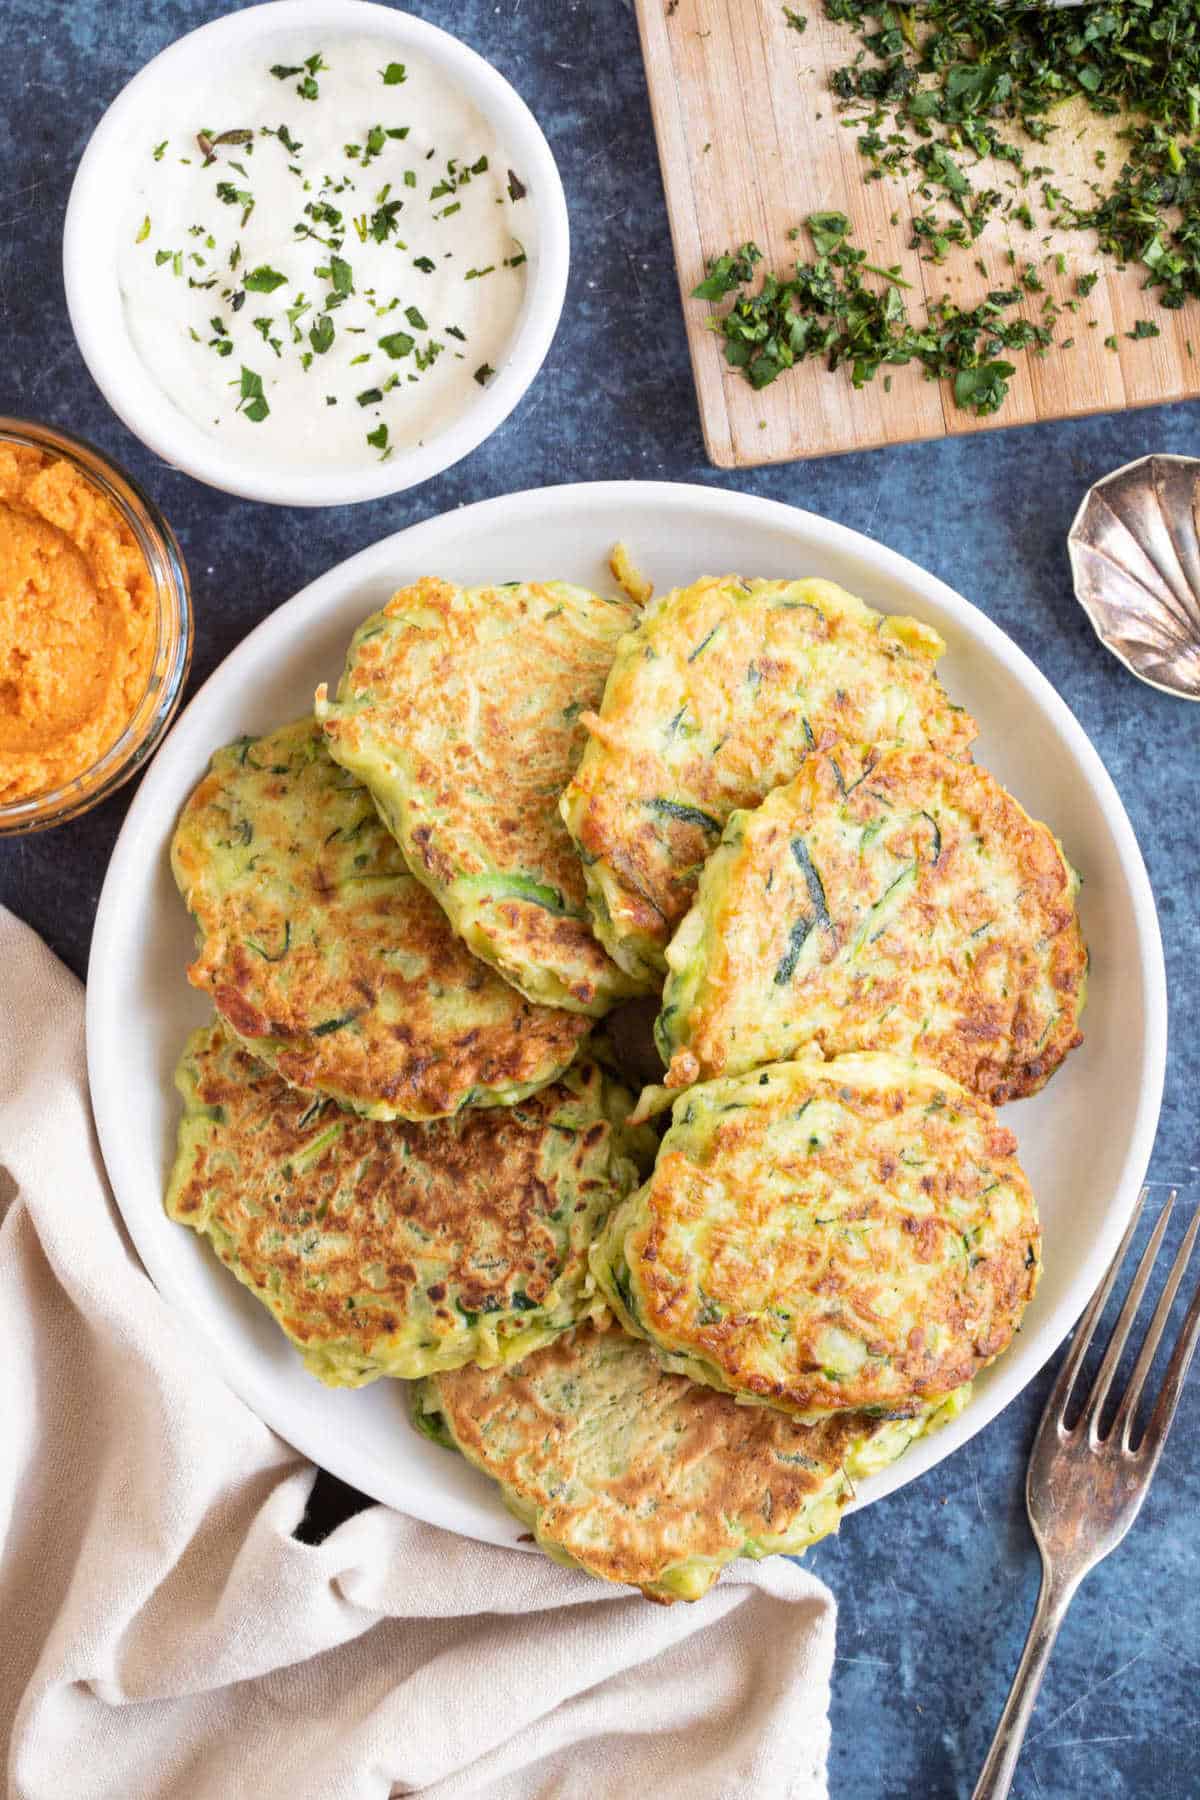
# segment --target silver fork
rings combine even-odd
[[[1047,1663],[1067,1608],[1084,1577],[1121,1542],[1138,1515],[1163,1450],[1200,1332],[1200,1287],[1192,1300],[1149,1421],[1134,1447],[1136,1413],[1146,1380],[1200,1228],[1200,1208],[1189,1225],[1111,1425],[1101,1437],[1101,1418],[1178,1194],[1173,1188],[1154,1228],[1123,1305],[1092,1390],[1072,1424],[1066,1424],[1074,1386],[1120,1268],[1128,1252],[1149,1190],[1143,1188],[1126,1234],[1104,1280],[1088,1308],[1050,1394],[1035,1439],[1026,1479],[1026,1505],[1042,1561],[1042,1581],[1037,1607],[1010,1693],[972,1800],[1005,1800]]]

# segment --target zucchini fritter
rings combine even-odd
[[[416,1390],[416,1422],[426,1433],[452,1445],[500,1484],[505,1502],[552,1558],[610,1581],[631,1584],[659,1603],[702,1598],[732,1559],[797,1553],[838,1527],[841,1511],[853,1496],[853,1483],[893,1462],[913,1440],[961,1410],[969,1395],[965,1389],[907,1419],[888,1421],[847,1413],[808,1427],[764,1408],[742,1407],[728,1397],[665,1372],[645,1345],[619,1331],[583,1327],[511,1369],[467,1369],[433,1378]]]
[[[882,751],[867,773],[848,783],[837,750],[812,755],[792,782],[771,794],[754,812],[735,812],[700,879],[696,901],[666,951],[669,970],[655,1037],[674,1088],[784,1059],[815,1042],[827,1057],[856,1049],[896,1052],[933,1064],[995,1105],[1036,1092],[1079,1041],[1087,961],[1074,903],[1078,880],[1049,829],[1034,821],[987,771],[928,749]]]
[[[165,1209],[173,1219],[208,1237],[221,1260],[268,1307],[311,1371],[330,1386],[359,1386],[382,1375],[415,1377],[474,1361],[503,1364],[541,1346],[600,1306],[587,1270],[588,1244],[610,1210],[639,1180],[637,1159],[647,1165],[647,1139],[622,1124],[631,1097],[590,1062],[576,1063],[561,1079],[511,1108],[476,1110],[426,1124],[369,1121],[287,1086],[215,1024],[192,1034],[176,1078],[186,1104]]]
[[[318,689],[316,709],[333,757],[366,785],[404,852],[409,868],[434,896],[463,941],[531,1000],[598,1016],[636,988],[592,934],[582,868],[558,812],[558,801],[584,747],[583,711],[599,702],[618,640],[636,621],[636,608],[559,581],[463,589],[427,578],[397,593],[384,609],[366,620],[352,640],[335,702]]]
[[[949,702],[933,670],[945,647],[935,630],[908,617],[885,617],[826,580],[746,580],[729,576],[706,579],[656,600],[620,644],[599,711],[584,716],[590,738],[575,776],[562,799],[562,814],[584,862],[596,931],[619,964],[650,990],[662,978],[667,943],[693,899],[700,868],[715,848],[732,811],[757,805],[770,790],[793,776],[810,750],[841,740],[859,747],[905,742],[965,754],[977,730],[969,715]]]
[[[208,992],[224,1021],[289,1083],[329,1095],[369,1117],[422,1119],[451,1115],[464,1106],[509,1105],[553,1079],[570,1063],[589,1022],[579,1016],[532,1005],[464,948],[425,889],[413,878],[366,790],[329,757],[319,725],[307,719],[220,750],[181,815],[172,846],[172,868],[199,932],[199,952],[188,973],[192,984]]]
[[[651,1342],[670,1369],[809,1421],[848,1408],[911,1414],[968,1382],[1007,1347],[1038,1281],[1041,1238],[1033,1195],[1016,1159],[1016,1141],[987,1104],[928,1067],[883,1054],[846,1055],[827,1063],[811,1051],[802,1059],[694,1087],[677,1100],[650,1179],[614,1212],[592,1251],[592,1268],[622,1323]]]

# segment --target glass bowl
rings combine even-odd
[[[29,447],[69,463],[109,501],[132,534],[149,568],[157,613],[157,641],[147,685],[124,730],[87,769],[62,785],[0,804],[0,837],[42,830],[73,818],[103,801],[133,775],[152,756],[177,710],[190,664],[193,638],[193,620],[188,573],[175,535],[157,508],[125,472],[90,445],[47,426],[0,416],[0,443]]]

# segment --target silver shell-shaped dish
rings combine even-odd
[[[1156,453],[1127,464],[1091,487],[1079,509],[1067,538],[1075,592],[1102,643],[1138,678],[1161,690],[1191,700],[1200,700],[1200,459]]]

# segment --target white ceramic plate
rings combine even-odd
[[[187,1330],[203,1336],[230,1385],[282,1438],[368,1495],[440,1526],[489,1541],[512,1544],[520,1532],[481,1475],[407,1428],[404,1383],[383,1381],[354,1392],[328,1390],[309,1377],[265,1310],[221,1268],[205,1244],[164,1217],[160,1195],[171,1158],[178,1109],[171,1076],[186,1032],[206,1017],[206,1005],[184,980],[194,933],[168,873],[168,843],[177,813],[215,746],[305,713],[320,679],[336,680],[351,629],[401,585],[432,572],[466,583],[551,576],[604,587],[607,549],[622,536],[661,590],[708,573],[831,577],[882,610],[910,612],[934,625],[948,641],[945,684],[982,725],[976,752],[1036,815],[1055,823],[1084,879],[1080,908],[1093,962],[1086,1040],[1042,1095],[1006,1109],[1045,1219],[1045,1273],[1016,1344],[982,1379],[967,1414],[860,1490],[860,1506],[913,1479],[961,1445],[1025,1386],[1066,1335],[1115,1250],[1148,1162],[1161,1102],[1166,1040],[1165,974],[1152,893],[1127,816],[1095,750],[1047,681],[1003,633],[945,585],[863,536],[785,505],[699,486],[630,482],[555,488],[491,500],[425,522],[367,549],[322,577],[260,625],[216,672],[178,721],[142,784],[114,852],[99,907],[88,981],[88,1044],[92,1095],[103,1151],[121,1210],[150,1275]]]

